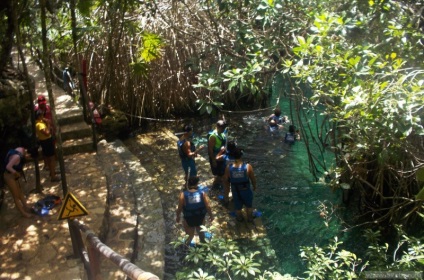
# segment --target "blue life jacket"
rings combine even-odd
[[[187,140],[188,139],[183,139],[185,140],[178,140],[177,143],[178,152],[181,159],[188,159],[189,157],[185,154],[183,150],[183,146]],[[190,151],[193,152],[195,151],[195,145],[191,140],[190,142]]]
[[[270,117],[269,122],[272,120],[276,121],[275,122],[275,123],[269,125],[272,127],[277,127],[279,126],[277,125],[282,123],[282,117],[274,115],[275,116]]]
[[[187,190],[185,191],[184,192],[184,196],[185,204],[183,208],[183,213],[184,217],[198,216],[202,216],[206,214],[207,212],[206,207],[203,196],[203,191],[201,191],[191,192]]]
[[[235,162],[235,158],[234,157],[231,153],[227,151],[223,158],[225,163],[225,166],[227,166],[234,163]]]
[[[9,162],[10,157],[14,155],[19,155],[20,157],[20,162],[16,165],[13,166],[13,170],[14,169],[19,172],[21,172],[23,169],[25,163],[25,159],[23,155],[21,153],[14,149],[10,149],[6,155],[4,162],[4,170],[2,170],[2,174],[3,173],[6,171],[6,167]]]
[[[247,174],[247,165],[248,164],[244,163],[239,167],[234,167],[234,164],[230,164],[229,169],[229,178],[231,185],[231,186],[236,188],[236,190],[246,190],[250,188],[250,182],[249,178]]]
[[[295,140],[295,134],[293,133],[287,132],[285,136],[285,143],[292,144],[294,144]]]

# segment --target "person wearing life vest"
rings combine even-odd
[[[290,125],[289,127],[289,131],[285,134],[284,141],[285,143],[290,144],[294,144],[296,140],[300,139],[300,134],[296,132],[296,129],[294,125]]]
[[[269,131],[272,133],[278,133],[278,130],[284,127],[281,125],[286,122],[286,117],[281,117],[281,110],[280,108],[276,108],[274,111],[274,114],[270,115],[267,120],[268,122],[269,127]]]
[[[197,170],[195,160],[195,158],[198,154],[204,147],[204,145],[202,145],[196,150],[195,144],[192,141],[193,131],[193,127],[190,125],[186,125],[184,128],[184,132],[180,138],[177,142],[177,146],[180,158],[181,158],[181,163],[185,174],[185,178],[187,181],[188,176],[192,177],[193,176],[197,176]],[[190,169],[190,175],[188,173]]]
[[[213,184],[214,187],[217,187],[222,184],[222,180],[223,172],[225,169],[225,162],[221,160],[217,160],[216,157],[221,150],[221,149],[225,149],[226,143],[226,135],[224,132],[227,125],[224,120],[219,120],[216,124],[216,129],[212,131],[208,139],[208,152],[211,169],[212,173],[215,177]]]
[[[26,201],[26,199],[18,181],[20,177],[24,167],[26,159],[27,153],[23,147],[17,147],[19,148],[9,150],[5,158],[4,163],[5,169],[3,175],[4,180],[10,191],[14,200],[16,207],[21,213],[24,217],[28,218],[32,218],[31,210]]]
[[[240,148],[236,148],[234,154],[235,162],[226,167],[225,173],[223,178],[226,185],[229,187],[231,186],[231,190],[234,203],[234,207],[236,211],[236,215],[237,221],[243,221],[243,215],[242,210],[243,206],[246,206],[246,215],[249,222],[253,221],[253,191],[256,191],[257,187],[256,178],[252,166],[241,159],[243,152]],[[251,184],[253,188],[252,191]]]
[[[190,244],[193,238],[196,231],[199,235],[200,241],[205,243],[205,236],[200,227],[204,224],[204,220],[207,212],[211,223],[214,219],[211,209],[208,195],[204,192],[199,190],[198,184],[199,180],[198,176],[193,176],[188,179],[188,189],[180,193],[179,198],[178,207],[176,213],[176,222],[179,223],[181,213],[183,213],[183,224],[185,231],[188,236],[185,242],[188,246]]]

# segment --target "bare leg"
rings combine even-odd
[[[5,173],[4,176],[5,181],[8,186],[14,200],[15,204],[17,208],[21,213],[24,217],[29,218],[33,216],[28,212],[29,207],[26,202],[26,199],[20,187],[12,174],[8,173]]]
[[[186,234],[188,234],[188,237],[186,241],[185,242],[187,246],[189,246],[191,242],[194,237],[195,229],[194,227],[190,227],[184,219],[183,224]]]
[[[196,230],[199,236],[200,242],[202,243],[206,243],[205,238],[205,232],[203,231],[201,231],[201,227],[199,226],[200,227],[196,227]]]
[[[238,221],[242,221],[244,219],[243,216],[242,210],[236,210],[236,217]]]
[[[249,222],[253,221],[253,208],[247,208],[246,210],[247,218]]]

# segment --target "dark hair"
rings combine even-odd
[[[236,140],[230,140],[229,142],[228,140],[227,147],[227,151],[231,153],[232,152],[234,152],[237,147],[237,145],[235,141]]]
[[[297,128],[293,125],[290,125],[289,127],[289,131],[290,133],[294,133],[296,129]]]
[[[243,153],[243,149],[239,148],[237,148],[232,152],[234,153],[232,153],[235,159],[240,159],[242,157]]]
[[[274,111],[275,116],[279,117],[281,114],[281,109],[280,108],[276,108]]]
[[[197,185],[199,181],[199,177],[197,176],[191,176],[190,178],[189,176],[188,182],[188,186],[192,186],[197,187]]]
[[[193,128],[191,124],[187,124],[189,125],[185,125],[183,129],[184,132],[189,132],[193,130]]]

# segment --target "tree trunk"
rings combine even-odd
[[[20,27],[18,21],[16,2],[12,4],[12,9],[13,23],[15,31],[16,39],[16,44],[20,58],[21,58],[23,71],[25,79],[28,89],[28,95],[29,103],[31,106],[30,110],[32,111],[30,115],[31,115],[32,139],[32,143],[34,147],[37,142],[36,135],[35,121],[35,117],[33,105],[32,101],[35,94],[34,88],[31,84],[31,82],[26,64],[25,56],[22,49],[22,43],[21,38]],[[42,188],[40,180],[40,173],[38,161],[38,158],[34,158],[36,181],[35,191],[38,193],[42,193]]]
[[[44,74],[45,74],[46,83],[52,115],[53,121],[56,128],[57,152],[58,159],[60,167],[61,175],[61,181],[63,193],[63,197],[68,193],[67,186],[66,177],[64,163],[63,155],[61,134],[61,130],[58,124],[57,119],[55,108],[55,103],[53,94],[52,90],[51,73],[50,65],[49,60],[49,54],[50,52],[48,48],[47,39],[46,14],[46,0],[40,0],[41,15],[42,35],[42,44],[43,48],[42,57]]]

